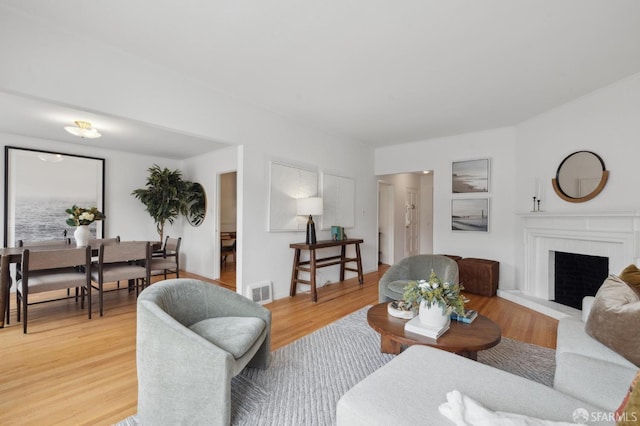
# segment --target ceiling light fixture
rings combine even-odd
[[[91,122],[81,121],[77,120],[79,121],[75,121],[76,126],[69,126],[63,127],[66,131],[76,136],[84,138],[88,138],[92,139],[94,138],[98,138],[102,136],[96,129],[91,127]]]

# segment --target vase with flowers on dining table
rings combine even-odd
[[[70,226],[75,226],[74,237],[77,247],[84,247],[88,245],[91,233],[89,227],[89,225],[95,221],[104,220],[106,216],[96,208],[98,207],[84,208],[73,205],[71,208],[64,210],[69,216],[65,223]]]

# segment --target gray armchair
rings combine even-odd
[[[141,424],[148,425],[188,424],[193,425],[229,425],[231,418],[231,379],[247,366],[267,369],[270,359],[270,345],[271,311],[236,293],[215,285],[197,280],[182,278],[158,282],[142,291],[137,301],[137,362],[138,384],[138,417]]]
[[[458,283],[459,278],[457,262],[446,256],[425,254],[405,258],[393,265],[384,273],[379,282],[379,302],[382,303],[388,301],[403,299],[404,288],[409,281],[423,279],[428,280],[432,270],[436,273],[437,277],[443,282]]]

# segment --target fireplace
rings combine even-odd
[[[579,311],[563,304],[556,303],[555,252],[571,253],[579,255],[602,257],[608,259],[608,267],[605,272],[595,273],[598,288],[609,274],[618,274],[629,264],[637,264],[640,257],[640,213],[592,213],[588,214],[560,213],[555,214],[542,212],[522,214],[524,235],[523,243],[524,249],[524,276],[518,290],[502,292],[502,296],[554,317],[559,318],[567,314],[579,315]],[[574,301],[570,305],[579,307],[578,302]]]
[[[554,297],[552,300],[558,303],[572,307],[577,309],[581,309],[583,296],[594,296],[601,285],[608,275],[609,267],[609,261],[608,257],[586,255],[556,251],[554,258]]]

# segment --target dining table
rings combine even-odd
[[[5,322],[9,315],[9,303],[11,280],[10,265],[21,262],[23,250],[26,248],[34,249],[29,247],[9,247],[7,248],[0,248],[0,307],[2,315],[0,317],[0,328],[4,328]],[[49,250],[69,248],[75,247],[75,245],[70,245],[61,239],[60,244],[51,244],[37,248],[40,250]],[[150,241],[152,251],[158,250],[162,244],[160,241]],[[91,249],[97,255],[98,247]]]

